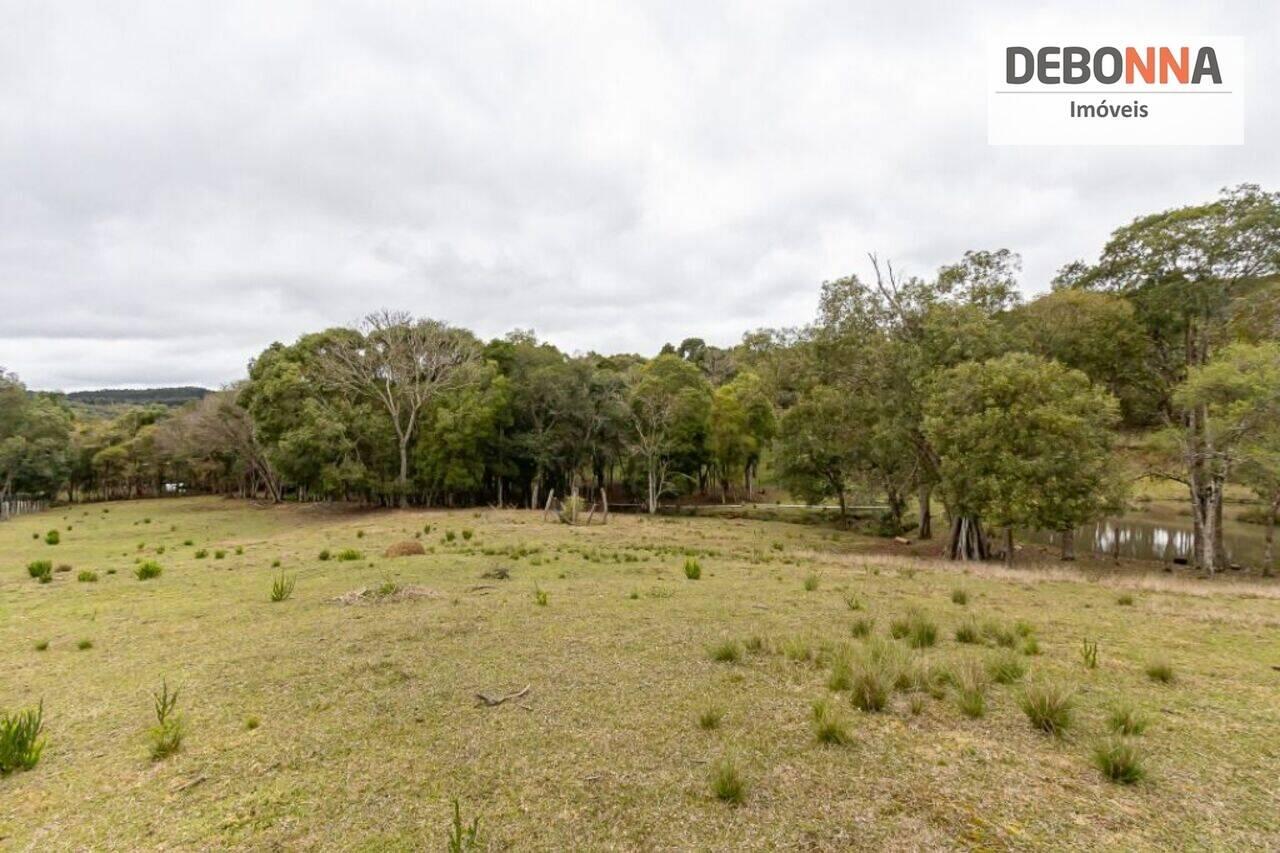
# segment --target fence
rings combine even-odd
[[[17,499],[0,501],[0,522],[17,516],[44,511],[48,508],[48,502],[40,500],[25,500]]]

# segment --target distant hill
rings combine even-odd
[[[70,392],[65,395],[68,401],[87,406],[129,406],[160,405],[176,407],[192,401],[199,400],[211,392],[205,388],[194,386],[135,389],[107,389]]]

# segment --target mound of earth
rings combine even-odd
[[[384,557],[391,558],[419,555],[423,555],[426,553],[422,544],[416,540],[407,540],[392,544],[384,553]]]

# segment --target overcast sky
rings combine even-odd
[[[1024,291],[1040,292],[1061,263],[1095,255],[1111,229],[1142,213],[1209,199],[1223,186],[1244,181],[1280,185],[1280,61],[1275,57],[1280,15],[1275,3],[1062,3],[1063,13],[1029,12],[1029,3],[914,3],[484,2],[45,3],[0,1],[0,362],[37,389],[223,383],[242,377],[247,360],[269,344],[392,306],[447,320],[488,337],[524,327],[570,351],[653,351],[691,335],[730,345],[748,328],[801,324],[812,317],[821,280],[867,269],[865,253],[873,250],[912,274],[928,275],[969,248],[1008,247],[1024,255]],[[1097,31],[1246,36],[1246,146],[1229,148],[997,148],[986,145],[985,40],[1013,32],[1078,34],[1083,21]]]

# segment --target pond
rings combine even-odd
[[[1149,501],[1120,516],[1081,527],[1076,532],[1076,546],[1078,553],[1090,549],[1097,554],[1111,554],[1118,547],[1120,557],[1168,562],[1189,560],[1193,547],[1192,521],[1189,504],[1179,501]],[[1224,509],[1225,545],[1230,562],[1252,568],[1261,567],[1265,551],[1265,529],[1264,525],[1241,522],[1236,518],[1245,508],[1238,505],[1227,505]],[[1028,541],[1058,545],[1058,537],[1050,533],[1032,533],[1025,536]]]

